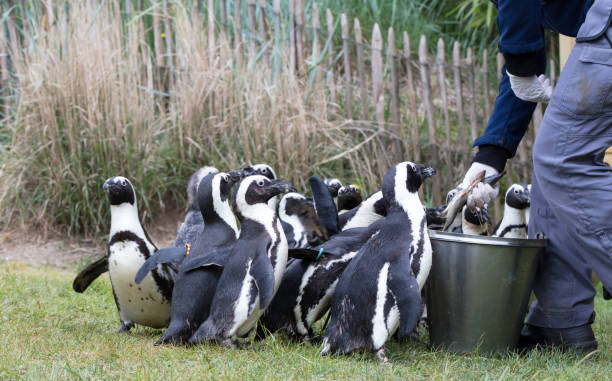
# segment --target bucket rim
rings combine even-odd
[[[535,248],[546,247],[546,239],[529,239],[507,238],[485,236],[469,235],[457,233],[444,232],[428,229],[428,234],[430,239],[434,240],[450,242],[485,245],[498,246],[528,247]]]

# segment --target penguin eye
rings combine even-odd
[[[516,188],[514,191],[515,194],[518,194],[519,192]]]
[[[263,168],[262,170],[262,174],[263,172],[264,174],[268,172],[267,168]]]
[[[122,180],[121,184],[123,185],[121,186],[126,186],[126,184],[127,184],[125,180]]]
[[[258,179],[257,184],[259,187],[263,187],[264,185],[264,180],[259,180]]]

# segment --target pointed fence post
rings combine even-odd
[[[432,95],[431,93],[429,67],[427,48],[427,44],[425,35],[421,35],[419,47],[419,59],[421,78],[423,93],[423,98],[425,105],[429,136],[429,143],[431,154],[432,165],[439,168],[439,162],[436,134],[436,130],[434,117]],[[439,176],[434,176],[433,180],[433,189],[434,203],[437,205],[441,204],[441,184]]]
[[[410,115],[412,126],[411,130],[412,134],[412,151],[413,156],[412,160],[415,162],[421,162],[420,139],[420,133],[418,117],[418,110],[416,100],[416,93],[412,70],[412,62],[410,42],[407,32],[403,32],[403,41],[404,57],[406,70],[410,107],[408,111]]]
[[[464,121],[465,119],[463,109],[463,94],[461,78],[461,68],[460,45],[456,40],[453,45],[453,68],[455,92],[455,98],[457,113],[457,117],[461,141],[459,147],[461,150],[467,143],[468,145],[466,130]],[[464,155],[464,159],[463,161],[467,163],[471,158],[466,159],[467,155]]]
[[[477,137],[477,119],[475,101],[474,69],[473,64],[473,58],[472,49],[468,48],[467,52],[466,61],[467,76],[468,82],[468,87],[470,106],[469,113],[470,111],[470,120],[471,142],[475,141]]]
[[[364,51],[363,49],[362,36],[359,19],[355,18],[354,21],[354,30],[356,43],[357,61],[358,72],[360,87],[360,95],[362,107],[362,113],[361,118],[365,120],[369,119],[368,100],[365,79]]]
[[[439,38],[437,46],[437,56],[436,60],[437,64],[439,85],[440,89],[440,93],[445,126],[445,142],[446,150],[450,150],[450,126],[447,94],[446,85],[445,70],[446,66],[445,59],[445,51],[443,39]]]
[[[401,128],[401,120],[399,108],[399,83],[397,71],[395,38],[393,28],[389,28],[388,33],[388,60],[390,68],[391,78],[391,115],[393,132],[395,136],[393,139],[393,152],[395,161],[403,159],[403,153],[402,144],[403,138]]]
[[[327,77],[328,85],[330,92],[330,100],[333,105],[337,108],[338,103],[337,99],[335,81],[334,70],[334,64],[335,56],[333,40],[334,30],[334,23],[333,16],[330,9],[328,7],[326,10],[326,14],[327,32],[330,37],[328,45],[328,55],[329,59],[328,62]]]
[[[343,44],[343,55],[344,71],[345,93],[345,114],[347,119],[352,119],[352,90],[351,85],[352,79],[351,70],[350,51],[349,38],[348,23],[347,19],[346,14],[342,13],[341,16],[341,24]]]

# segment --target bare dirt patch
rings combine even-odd
[[[43,235],[36,231],[22,229],[24,230],[0,231],[0,259],[24,263],[35,267],[48,266],[70,270],[75,270],[104,255],[106,251],[106,237],[96,238],[71,237],[54,232]],[[154,223],[144,226],[154,242],[159,248],[167,247],[173,242],[177,229],[184,217],[183,211],[170,211],[156,217]]]

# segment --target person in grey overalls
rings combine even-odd
[[[504,75],[494,109],[484,134],[473,143],[480,148],[459,189],[464,187],[476,173],[486,169],[488,175],[501,172],[523,137],[536,103],[550,100],[533,149],[534,168],[531,198],[530,239],[542,234],[549,240],[537,272],[534,289],[537,301],[532,304],[520,337],[519,347],[527,349],[540,345],[574,350],[585,353],[598,348],[591,326],[595,318],[593,306],[595,291],[591,281],[591,271],[595,272],[607,290],[612,290],[612,169],[603,162],[606,149],[612,145],[612,0],[500,0],[495,2],[498,7],[499,46],[506,62]],[[571,36],[577,36],[577,42],[561,74],[554,92],[543,75],[546,61],[545,56],[543,26]],[[481,183],[469,198],[468,205],[483,206],[497,196],[497,189]]]
[[[591,326],[595,316],[593,306],[595,291],[591,279],[591,271],[595,272],[607,290],[612,290],[612,169],[603,162],[606,149],[612,145],[612,0],[595,0],[578,32],[576,42],[553,93],[533,148],[534,169],[531,198],[532,205],[529,232],[530,238],[542,232],[549,242],[538,269],[534,289],[537,300],[531,307],[521,334],[521,346],[528,348],[537,344],[574,348],[582,352],[594,350],[598,347]]]

